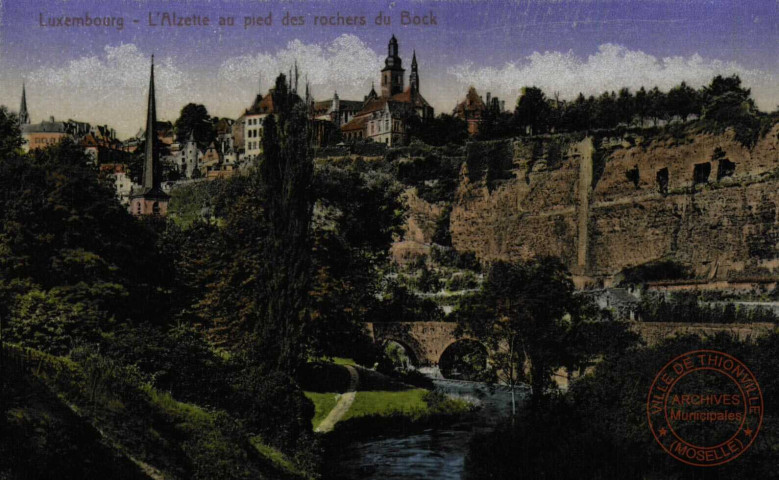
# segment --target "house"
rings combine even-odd
[[[491,97],[490,91],[486,95],[486,102],[478,94],[475,87],[471,86],[468,91],[464,100],[458,104],[453,111],[452,115],[467,122],[467,126],[469,135],[474,136],[478,134],[480,125],[489,111],[496,112],[500,112],[504,111],[504,102],[495,97]]]

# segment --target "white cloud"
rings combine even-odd
[[[150,58],[133,44],[122,44],[115,46],[106,45],[101,55],[91,55],[72,60],[59,67],[41,67],[25,75],[28,89],[28,98],[38,107],[38,111],[31,106],[31,112],[34,121],[42,121],[41,115],[52,116],[62,119],[72,118],[96,124],[108,124],[125,134],[133,133],[144,123],[149,77]],[[191,84],[187,75],[177,67],[173,58],[156,58],[155,63],[155,84],[159,111],[181,108]]]
[[[343,34],[331,42],[324,44],[306,44],[298,40],[290,41],[286,47],[274,53],[263,52],[255,55],[244,55],[228,59],[222,63],[218,75],[221,81],[244,83],[248,80],[261,81],[264,89],[270,87],[279,73],[287,73],[297,61],[303,83],[305,74],[313,88],[321,87],[342,89],[348,91],[362,89],[377,77],[382,64],[382,58],[355,35]],[[368,93],[360,90],[361,95]]]
[[[513,104],[522,86],[539,86],[549,95],[558,92],[562,98],[573,98],[581,92],[587,95],[628,87],[634,90],[643,86],[667,89],[683,81],[694,87],[705,85],[717,74],[739,74],[746,85],[753,88],[753,93],[762,108],[773,110],[777,101],[775,88],[777,77],[758,70],[750,70],[736,63],[705,59],[697,54],[686,57],[679,56],[659,58],[639,50],[630,50],[623,46],[612,44],[602,44],[596,53],[583,59],[570,52],[535,52],[524,60],[507,63],[499,68],[477,66],[470,62],[451,67],[447,71],[462,85],[474,85],[482,90],[503,96]]]
[[[440,70],[429,67],[421,58],[422,92],[439,112],[449,112],[471,83],[483,94],[488,91],[505,99],[508,106],[514,103],[523,85],[538,85],[549,95],[558,91],[563,98],[573,98],[580,91],[590,95],[623,87],[657,86],[667,89],[683,80],[696,87],[709,82],[714,75],[738,73],[753,93],[761,109],[772,110],[779,104],[778,74],[747,69],[737,63],[706,59],[698,55],[661,58],[613,44],[604,44],[595,53],[585,58],[566,52],[539,52],[497,68],[484,66],[471,62]],[[379,75],[384,56],[370,48],[357,36],[344,34],[329,42],[308,44],[295,39],[278,51],[243,55],[224,60],[217,70],[209,71],[197,66],[189,66],[176,58],[157,58],[155,72],[159,119],[174,120],[187,102],[203,103],[212,115],[236,117],[251,103],[260,78],[264,92],[269,88],[279,72],[287,72],[297,59],[301,75],[308,75],[315,99],[328,99],[336,88],[342,99],[362,99]],[[18,104],[22,77],[27,81],[28,106],[34,122],[53,116],[62,119],[70,118],[115,127],[123,138],[131,135],[144,125],[150,56],[133,44],[106,45],[101,53],[76,58],[56,67],[40,67],[27,72],[5,68],[0,57],[0,102],[15,108]]]

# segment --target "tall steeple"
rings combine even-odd
[[[133,215],[142,216],[140,215],[162,216],[166,215],[168,203],[170,198],[161,188],[160,154],[158,146],[156,110],[156,101],[154,79],[154,58],[152,55],[147,110],[147,117],[145,134],[144,165],[141,191],[130,196],[130,211]]]
[[[29,114],[28,115],[26,96],[26,87],[23,83],[23,89],[20,108],[19,113],[19,125],[25,125],[30,123]]]
[[[419,80],[418,67],[415,52],[414,50],[411,67],[411,71],[409,79],[410,87],[412,94],[419,93]]]
[[[160,189],[159,153],[157,143],[156,112],[156,104],[154,80],[154,57],[152,54],[150,80],[148,98],[146,127],[145,136],[145,157],[143,183],[143,187],[144,193]]]
[[[382,70],[382,76],[381,89],[383,97],[388,97],[403,92],[404,74],[404,70],[402,67],[402,61],[398,54],[398,42],[394,35],[393,35],[388,44],[388,55],[385,61],[385,66]]]

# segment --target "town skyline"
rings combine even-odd
[[[145,114],[139,106],[146,90],[144,70],[150,56],[156,54],[158,61],[159,119],[173,121],[186,103],[203,103],[213,116],[237,118],[259,91],[266,93],[278,73],[286,73],[296,60],[303,76],[307,76],[315,100],[331,98],[335,90],[342,99],[362,100],[379,77],[386,41],[394,33],[400,42],[400,57],[408,63],[416,50],[425,96],[438,113],[450,113],[472,84],[483,96],[488,91],[513,105],[523,86],[538,86],[551,95],[558,92],[561,98],[572,98],[580,91],[588,95],[625,86],[635,90],[642,86],[666,89],[683,81],[697,88],[718,74],[739,74],[762,110],[773,111],[779,102],[777,59],[771,52],[770,39],[775,37],[775,22],[770,7],[749,1],[738,9],[723,4],[706,7],[702,2],[690,2],[675,11],[663,2],[615,2],[632,7],[619,18],[613,6],[579,8],[551,19],[544,2],[528,2],[525,9],[511,9],[511,14],[499,19],[495,5],[479,10],[468,35],[485,37],[458,42],[457,27],[464,23],[462,5],[434,4],[438,27],[339,27],[297,30],[278,26],[260,32],[251,30],[164,32],[125,25],[123,31],[109,28],[97,35],[95,30],[33,29],[39,16],[7,2],[3,3],[0,102],[15,111],[25,83],[29,112],[36,123],[52,116],[112,125],[122,139],[132,136],[142,128]],[[716,31],[697,32],[681,43],[672,40],[678,31],[705,26],[709,20],[693,20],[706,11],[712,20],[726,15],[751,16],[750,29],[734,27],[728,41],[706,42]],[[106,14],[120,15],[151,9],[143,3],[116,2],[105,8]],[[288,6],[313,14],[321,10],[345,10],[344,1],[326,5],[317,3]],[[82,15],[89,2],[73,1],[56,12]],[[381,2],[351,9],[370,18],[370,13],[388,7]],[[218,6],[195,2],[189,8],[214,16]],[[274,11],[278,21],[284,5],[271,2],[262,6],[262,11]],[[246,2],[218,2],[238,13],[246,10]],[[395,10],[421,8],[407,2],[399,2]],[[625,22],[635,25],[633,34],[625,34]],[[748,52],[739,51],[746,42],[756,47]],[[621,23],[621,28],[610,31],[613,22]],[[648,12],[646,5],[661,6]],[[597,24],[597,35],[588,29]],[[576,7],[582,2],[567,2]]]

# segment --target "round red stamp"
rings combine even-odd
[[[695,350],[680,355],[665,365],[656,376],[647,397],[647,415],[649,426],[655,439],[668,454],[680,461],[692,466],[714,466],[724,464],[740,456],[751,446],[762,424],[763,416],[763,396],[754,374],[741,361],[726,353],[713,350]]]

